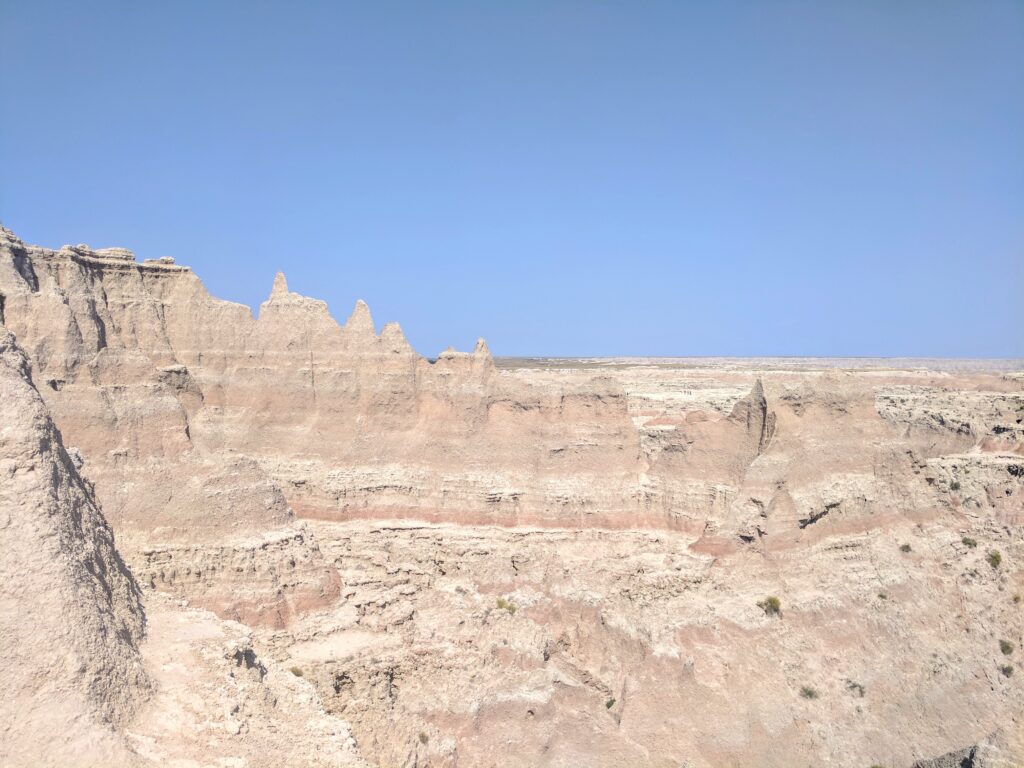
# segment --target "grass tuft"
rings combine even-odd
[[[756,604],[764,611],[767,616],[781,616],[781,602],[777,596],[769,596]]]
[[[498,597],[496,603],[497,608],[505,610],[511,615],[515,614],[517,607],[513,602],[503,597]]]

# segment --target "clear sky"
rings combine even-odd
[[[0,219],[25,240],[54,248],[66,242],[131,247],[141,259],[169,255],[194,268],[215,295],[256,306],[269,294],[275,270],[286,271],[291,289],[326,300],[339,321],[364,297],[378,322],[397,320],[423,355],[486,337],[496,355],[865,355],[1024,356],[1024,1],[846,0],[503,2],[119,2],[0,0]]]

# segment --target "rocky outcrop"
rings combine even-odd
[[[150,626],[144,654],[154,682],[155,694],[131,724],[125,739],[146,766],[186,765],[205,766],[243,765],[255,768],[368,768],[345,721],[327,712],[311,684],[300,675],[260,654],[250,630],[238,623],[220,620],[209,612],[179,606],[164,595],[148,593]]]
[[[43,379],[54,382],[45,394],[69,439],[83,450],[110,516],[136,528],[155,528],[164,523],[111,490],[128,485],[117,469],[152,462],[191,462],[226,453],[252,457],[285,490],[289,503],[304,515],[337,518],[444,514],[454,518],[510,524],[529,522],[628,525],[645,521],[635,486],[639,460],[636,434],[622,392],[607,382],[548,391],[497,376],[490,352],[481,339],[472,353],[444,352],[432,363],[413,352],[397,325],[388,324],[378,336],[368,308],[360,301],[344,326],[336,325],[323,303],[293,294],[280,274],[255,319],[244,307],[213,299],[186,267],[107,258],[90,249],[51,251],[26,245],[6,231],[0,239],[0,291],[5,295],[7,320],[29,349]],[[359,486],[338,489],[341,468],[368,477],[392,474],[397,465],[407,478],[369,501]],[[302,465],[306,471],[291,477],[286,469]],[[632,508],[623,509],[623,494],[634,497]]]
[[[161,489],[153,478],[197,476],[244,456],[284,492],[285,502],[301,516],[326,519],[402,518],[482,524],[671,529],[703,534],[702,545],[718,551],[741,544],[798,541],[838,526],[869,526],[872,514],[909,513],[947,500],[921,484],[921,462],[979,447],[988,455],[1017,453],[1015,420],[1022,406],[1019,385],[1007,378],[991,383],[999,395],[973,394],[970,405],[956,405],[955,380],[946,375],[941,399],[931,373],[927,401],[908,377],[870,380],[846,374],[732,373],[706,402],[689,384],[672,386],[643,403],[639,394],[651,377],[633,382],[626,367],[548,378],[499,371],[482,339],[471,354],[445,350],[433,363],[415,354],[396,323],[377,331],[367,306],[359,301],[343,327],[333,321],[325,303],[293,293],[280,273],[255,319],[245,307],[211,298],[191,270],[177,265],[139,263],[80,246],[55,252],[25,245],[7,231],[0,242],[0,284],[11,325],[24,339],[49,386],[42,389],[66,435],[83,451],[105,507],[119,528],[136,529],[154,545],[150,530],[166,534],[196,506],[177,482]],[[279,507],[251,498],[207,518],[268,530],[285,525]],[[164,498],[168,515],[139,499]]]
[[[324,561],[314,539],[304,529],[267,532],[256,532],[247,536],[222,540],[215,546],[209,543],[194,545],[185,544],[144,547],[130,558],[132,570],[143,583],[154,589],[188,599],[195,606],[212,610],[220,616],[255,626],[285,627],[296,615],[328,606],[338,598],[340,585],[337,572]]]
[[[91,486],[83,481],[31,380],[28,362],[7,330],[0,326],[0,550],[0,645],[3,649],[0,680],[4,693],[0,711],[0,764],[15,766],[50,764],[123,764],[130,759],[114,731],[129,722],[150,690],[138,650],[146,625],[138,587],[115,548],[113,535],[98,507]]]
[[[911,765],[971,748],[979,765],[1011,768],[1023,755],[1020,671],[1024,490],[1020,422],[1024,409],[1024,380],[1011,364],[793,360],[495,360],[482,339],[471,353],[447,350],[431,360],[416,354],[395,322],[378,327],[364,302],[339,326],[322,302],[295,294],[279,274],[259,311],[213,298],[189,269],[164,260],[136,262],[128,252],[79,246],[54,251],[26,245],[5,230],[0,233],[0,310],[28,352],[39,390],[70,446],[76,470],[89,479],[147,596],[155,637],[143,647],[159,691],[135,721],[133,749],[153,760],[286,765],[289,758],[272,732],[304,745],[291,764],[356,760],[344,716],[365,755],[384,765],[690,765]]]
[[[333,712],[349,721],[365,756],[382,765],[565,765],[584,755],[588,765],[786,766],[821,763],[827,755],[842,755],[840,765],[905,765],[974,744],[990,766],[1013,768],[1024,696],[1013,677],[1003,676],[999,636],[1017,642],[1024,627],[1012,595],[1021,585],[1019,573],[993,570],[984,560],[985,552],[999,548],[1008,563],[1024,555],[1021,544],[997,527],[970,530],[978,545],[972,549],[942,523],[905,520],[870,535],[854,534],[754,558],[744,550],[729,557],[698,552],[693,535],[660,531],[554,531],[356,521],[313,524],[343,579],[343,597],[333,611],[304,617],[267,640],[272,658],[301,668]],[[759,603],[772,594],[781,602],[781,615],[769,614]]]
[[[744,424],[748,437],[752,441],[756,437],[757,445],[756,454],[761,455],[767,449],[775,430],[775,413],[769,410],[761,379],[758,379],[748,397],[736,403],[731,414],[731,418]]]
[[[128,250],[69,246],[55,252],[24,245],[6,230],[0,232],[0,289],[12,328],[30,354],[46,402],[67,439],[83,454],[86,474],[95,484],[97,497],[121,537],[122,549],[131,563],[145,562],[145,551],[161,550],[164,574],[193,573],[198,550],[208,546],[210,560],[218,561],[241,539],[240,553],[252,547],[252,536],[296,542],[288,568],[260,567],[261,577],[236,590],[225,573],[217,590],[210,591],[201,580],[174,580],[174,591],[228,617],[248,616],[278,623],[293,612],[331,600],[333,575],[319,559],[315,541],[301,533],[281,491],[259,466],[225,444],[223,420],[210,424],[210,414],[223,414],[223,390],[209,385],[201,359],[216,370],[224,365],[226,348],[246,349],[238,322],[248,322],[248,334],[275,333],[283,345],[308,345],[313,319],[327,313],[324,305],[289,293],[281,275],[263,323],[276,331],[257,329],[247,307],[202,299],[206,292],[189,269],[161,261],[138,264]],[[164,303],[166,294],[182,297],[177,314]]]
[[[78,450],[67,450],[31,380],[29,363],[7,329],[0,328],[0,544],[4,552],[0,562],[0,684],[5,692],[0,707],[0,763],[11,768],[50,766],[142,766],[166,764],[280,766],[364,766],[345,722],[326,713],[311,687],[280,666],[260,661],[247,632],[201,611],[183,610],[150,592],[148,615],[143,609],[141,589],[121,558],[89,483],[80,477]],[[294,550],[284,566],[296,571]],[[229,578],[218,585],[226,591],[233,585]]]

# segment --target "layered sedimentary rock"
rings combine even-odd
[[[85,752],[90,764],[122,763],[129,759],[114,730],[130,720],[150,690],[138,650],[145,622],[138,586],[114,548],[113,535],[96,504],[91,486],[82,480],[30,378],[28,362],[9,334],[0,324],[0,569],[0,645],[3,649],[0,682],[4,692],[0,706],[0,763],[14,766],[77,762]]]
[[[7,320],[39,368],[45,395],[72,444],[86,455],[109,515],[117,524],[165,539],[222,538],[242,518],[247,532],[290,525],[287,504],[304,516],[332,519],[412,517],[440,521],[703,530],[709,520],[756,527],[749,510],[792,504],[792,521],[815,519],[835,499],[803,483],[839,474],[872,487],[846,489],[871,505],[926,504],[909,473],[892,472],[903,485],[893,497],[874,485],[873,467],[899,454],[904,464],[979,446],[987,453],[1019,454],[1024,435],[1018,423],[1019,388],[968,405],[951,391],[948,416],[906,403],[923,395],[919,387],[896,399],[862,375],[734,377],[745,382],[711,407],[695,401],[679,412],[652,409],[638,417],[615,370],[540,381],[496,369],[482,341],[473,353],[444,352],[433,363],[414,353],[395,323],[377,334],[367,306],[360,301],[343,327],[333,321],[324,303],[291,293],[280,273],[256,318],[243,306],[211,298],[190,269],[161,261],[136,263],[121,249],[91,250],[82,245],[51,251],[24,245],[6,232],[0,270]],[[160,464],[179,464],[193,489],[167,488],[159,502],[179,509],[161,517],[145,500],[159,498]],[[997,422],[983,435],[953,414],[964,408]],[[270,499],[251,476],[261,470],[282,490],[286,503]],[[791,421],[771,450],[777,417]],[[247,474],[228,501],[225,486]],[[827,448],[809,459],[812,441]],[[785,481],[786,493],[769,487]]]
[[[311,683],[257,652],[251,630],[239,623],[221,620],[207,611],[182,607],[162,594],[150,592],[146,595],[148,626],[143,655],[153,683],[152,697],[124,731],[124,737],[136,760],[147,766],[181,765],[218,767],[228,765],[252,768],[366,768],[346,721],[327,712]]]
[[[297,610],[329,602],[337,592],[332,570],[324,564],[314,541],[296,521],[279,488],[253,460],[219,444],[216,435],[201,445],[191,422],[215,407],[216,391],[201,387],[187,365],[209,354],[206,348],[232,347],[240,316],[252,320],[247,307],[197,298],[207,294],[190,270],[162,260],[136,264],[129,250],[70,246],[55,252],[25,246],[4,231],[0,266],[3,319],[29,353],[42,391],[67,440],[83,455],[106,513],[119,532],[123,552],[147,581],[161,584],[228,618],[282,624]],[[180,297],[177,314],[159,299],[163,292]],[[219,568],[215,584],[203,575]],[[280,553],[279,558],[252,555],[256,553]],[[236,553],[225,561],[225,548]]]
[[[28,353],[40,392],[95,487],[135,576],[161,612],[179,598],[250,626],[247,631],[199,612],[166,620],[163,649],[188,648],[206,676],[236,672],[236,683],[203,688],[259,722],[309,716],[339,761],[355,759],[338,716],[350,723],[363,756],[381,765],[655,765],[660,766],[927,765],[969,754],[974,766],[1014,766],[1024,755],[1020,656],[1024,635],[1020,533],[1024,524],[1024,380],[1020,364],[786,360],[655,360],[497,361],[481,340],[473,352],[420,357],[392,322],[379,333],[364,303],[340,326],[322,302],[292,293],[279,273],[259,311],[211,297],[191,270],[165,260],[138,262],[124,249],[40,249],[0,232],[0,313]],[[255,760],[262,746],[232,717],[200,711],[180,729],[187,747],[176,753],[167,730],[150,723],[154,760],[201,752],[207,717],[215,721],[217,755]],[[265,704],[290,690],[316,699],[296,717]],[[248,651],[267,669],[296,672],[254,679]],[[158,674],[171,701],[189,694]],[[179,635],[190,621],[205,629],[186,641]],[[248,648],[235,670],[231,646]]]
[[[280,274],[255,319],[246,307],[211,298],[188,268],[156,262],[140,264],[80,245],[53,252],[25,245],[6,233],[0,263],[0,289],[5,297],[7,322],[31,354],[51,390],[46,394],[72,443],[96,464],[97,487],[124,485],[125,479],[105,484],[99,475],[111,468],[135,474],[149,462],[187,462],[224,452],[252,457],[280,484],[293,508],[307,515],[339,519],[403,515],[455,517],[470,522],[574,522],[628,525],[662,513],[641,508],[636,481],[641,456],[622,390],[601,381],[553,391],[497,377],[489,351],[481,341],[473,353],[444,352],[432,363],[414,353],[395,323],[377,334],[366,304],[359,303],[343,327],[334,322],[323,303],[291,293]],[[159,522],[130,499],[103,499],[112,518],[145,530]],[[633,496],[630,508],[623,509],[623,496]]]
[[[78,451],[66,449],[31,379],[30,364],[8,330],[0,323],[0,549],[0,648],[0,682],[4,693],[0,707],[0,764],[14,768],[89,766],[211,765],[288,766],[364,766],[345,722],[327,713],[311,686],[280,666],[260,659],[245,628],[196,609],[183,610],[167,598],[150,593],[143,608],[142,591],[122,559],[89,482],[80,477]]]
[[[951,527],[943,520],[907,520],[766,555],[748,550],[725,557],[697,549],[694,535],[661,531],[563,531],[391,523],[317,523],[318,534],[343,575],[344,597],[330,613],[312,614],[267,639],[272,655],[314,679],[329,708],[350,722],[364,755],[382,765],[530,766],[534,765],[781,766],[827,764],[905,766],[969,746],[977,752],[976,766],[1013,766],[1021,753],[1021,688],[1016,675],[1000,671],[1015,660],[1002,654],[999,641],[1021,642],[1020,573],[1002,569],[1024,555],[1020,542],[992,523]],[[997,547],[1005,563],[995,570],[985,558]],[[781,601],[777,614],[761,607],[771,595]],[[965,532],[977,545],[963,545]]]

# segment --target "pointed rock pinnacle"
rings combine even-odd
[[[403,352],[412,351],[411,346],[407,340],[400,326],[397,322],[388,322],[383,328],[381,334],[381,338],[386,349],[395,352]]]
[[[277,272],[275,277],[271,294],[271,298],[276,297],[281,297],[286,296],[289,292],[285,276],[283,272]]]
[[[356,301],[356,306],[345,324],[345,328],[349,333],[354,333],[360,336],[366,335],[375,336],[376,334],[372,317],[369,307],[362,299]]]

